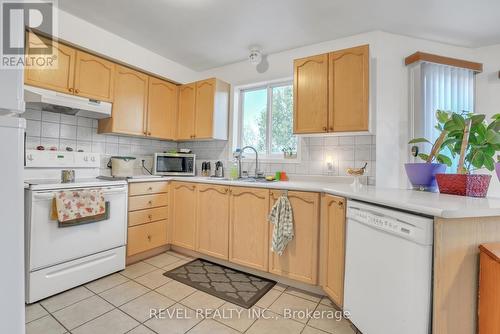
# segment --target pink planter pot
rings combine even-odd
[[[486,197],[488,191],[491,175],[483,174],[436,174],[436,178],[440,193],[474,197]]]

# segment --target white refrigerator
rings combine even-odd
[[[0,241],[0,262],[2,266],[2,273],[0,277],[0,321],[0,333],[25,334],[24,293],[25,289],[24,284],[24,184],[23,180],[24,150],[24,136],[26,124],[25,119],[12,116],[0,116],[0,222],[1,226]]]

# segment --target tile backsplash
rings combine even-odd
[[[144,159],[147,168],[151,169],[153,153],[180,148],[190,148],[197,156],[197,168],[199,172],[202,161],[211,161],[213,167],[218,160],[223,162],[227,173],[231,148],[227,141],[210,141],[176,142],[115,135],[103,135],[97,133],[97,120],[93,119],[36,110],[29,109],[21,116],[27,119],[27,149],[33,149],[40,144],[47,148],[56,147],[60,150],[64,150],[69,147],[102,154],[101,165],[101,174],[109,175],[110,171],[106,165],[111,155],[128,155],[137,157],[135,174],[146,174],[141,165]],[[367,162],[367,172],[370,184],[375,182],[376,155],[375,136],[370,135],[336,136],[300,137],[301,152],[300,161],[283,163],[261,161],[259,169],[268,174],[283,170],[289,174],[306,175],[345,176],[348,167],[362,167]],[[242,170],[248,170],[252,175],[255,168],[254,162],[249,161],[242,164]],[[333,169],[327,168],[330,161]]]

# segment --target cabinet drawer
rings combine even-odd
[[[168,207],[164,206],[165,207],[161,207],[150,209],[141,210],[129,212],[128,217],[128,226],[133,226],[152,222],[167,219],[168,211]]]
[[[168,197],[167,193],[162,193],[164,194],[159,194],[139,196],[129,197],[129,211],[133,211],[137,210],[148,209],[162,206],[166,206],[168,203]]]
[[[161,221],[130,227],[128,229],[128,233],[127,256],[133,255],[167,244],[167,223],[166,219]]]
[[[129,186],[129,194],[130,196],[141,195],[145,195],[159,193],[166,193],[168,190],[168,182],[164,181],[162,182],[153,182],[135,183],[131,183]]]

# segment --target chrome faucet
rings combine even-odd
[[[250,146],[246,146],[240,149],[236,149],[234,156],[237,158],[238,162],[238,175],[240,179],[242,177],[241,164],[241,160],[243,157],[243,153],[246,149],[250,149],[254,151],[255,153],[255,178],[259,178],[258,159],[258,153],[256,149],[254,147]]]

